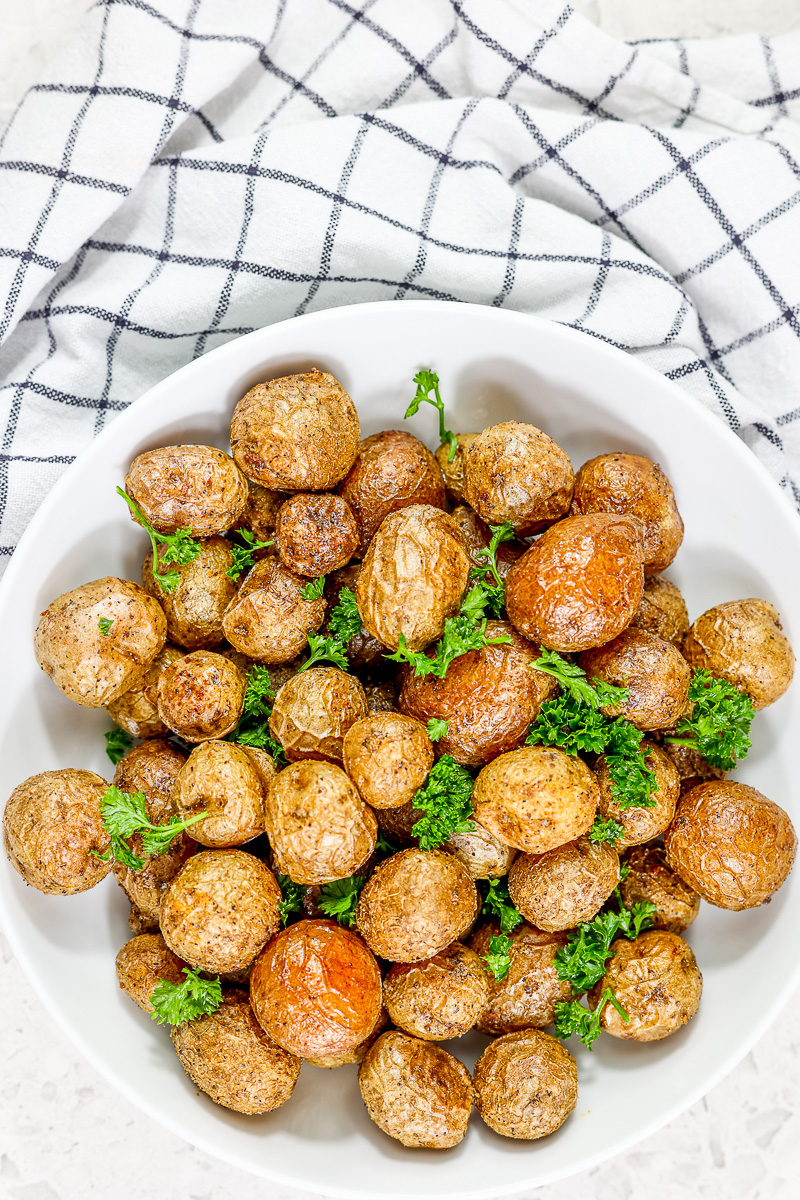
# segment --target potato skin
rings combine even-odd
[[[589,994],[591,1007],[596,1007],[604,990],[610,987],[628,1015],[629,1021],[625,1022],[613,1005],[606,1003],[601,1014],[600,1025],[603,1030],[618,1038],[646,1042],[660,1040],[675,1032],[692,1018],[698,1010],[702,988],[702,977],[693,952],[686,942],[676,934],[660,930],[650,930],[632,941],[620,937],[614,944],[615,953],[607,965],[605,974]]]
[[[478,897],[476,887],[465,868],[452,856],[438,851],[407,849],[395,854],[376,867],[360,894],[356,911],[356,926],[374,954],[394,962],[417,962],[435,955],[456,940],[470,927],[478,911]]]
[[[397,808],[410,802],[424,783],[434,762],[434,748],[423,724],[413,717],[393,712],[376,712],[359,719],[346,731],[343,741],[343,766],[363,799],[374,809]]]
[[[781,626],[778,612],[772,604],[762,599],[746,599],[721,604],[709,609],[694,621],[682,644],[683,653],[693,670],[709,670],[714,676],[725,679],[750,696],[756,709],[767,707],[783,694],[791,682],[794,671],[794,654]]]
[[[480,1032],[494,1036],[529,1028],[548,1026],[555,1020],[555,1003],[570,1000],[573,995],[571,985],[558,977],[554,963],[555,954],[567,941],[567,933],[546,933],[524,922],[509,935],[512,944],[509,952],[511,963],[508,973],[502,981],[489,977],[489,1000],[477,1023]],[[482,958],[489,950],[491,939],[500,933],[500,924],[493,920],[479,926],[469,941],[469,946]]]
[[[329,494],[299,494],[288,498],[278,511],[276,519],[275,536],[279,556],[288,570],[305,577],[317,577],[343,567],[350,561],[359,544],[359,530],[353,514],[348,504],[341,496]]]
[[[473,822],[473,829],[462,833],[454,833],[441,848],[454,855],[466,869],[473,880],[484,879],[494,879],[507,875],[511,865],[518,853],[515,848],[507,846],[477,822]]]
[[[688,611],[680,590],[673,582],[659,575],[646,578],[641,602],[631,622],[630,627],[643,629],[680,647],[689,628]]]
[[[642,545],[641,526],[632,518],[600,513],[567,518],[544,532],[511,568],[506,581],[506,600],[509,619],[521,634],[548,648],[562,652],[582,651],[608,643],[628,626],[639,606],[643,592]]]
[[[594,768],[600,791],[598,811],[603,818],[612,818],[623,828],[623,835],[616,844],[618,850],[647,842],[664,833],[673,819],[680,792],[680,780],[674,764],[661,748],[644,739],[639,747],[646,756],[646,765],[656,774],[657,788],[651,798],[655,803],[653,807],[635,806],[623,809],[616,803],[610,785],[608,765],[604,755],[597,759]]]
[[[308,1058],[304,1060],[319,1068],[330,1069],[354,1063],[360,1063],[373,1043],[384,1030],[390,1021],[384,1006],[374,1027],[364,1040],[352,1049],[329,1055]]]
[[[230,456],[215,447],[196,445],[180,445],[160,448],[140,454],[133,460],[125,480],[125,489],[157,531],[171,534],[180,528],[189,528],[195,537],[208,537],[225,532],[234,525],[242,513],[247,497],[247,482]],[[131,519],[138,522],[131,511]]]
[[[170,1035],[175,1049],[185,1071],[196,1085],[218,1104],[234,1111],[250,1115],[267,1113],[283,1105],[290,1098],[301,1069],[301,1060],[279,1047],[261,1027],[255,1017],[246,992],[228,989],[223,995],[222,1005],[210,1014],[171,1028]]]
[[[757,906],[768,900],[784,883],[793,865],[797,841],[791,820],[783,809],[752,787],[729,780],[712,780],[692,788],[679,800],[674,820],[664,836],[668,865],[704,899],[715,906],[736,911]]]
[[[300,595],[307,582],[286,569],[277,557],[271,556],[257,562],[245,578],[237,595],[228,607],[223,618],[223,632],[233,647],[254,660],[269,664],[289,663],[304,650],[308,643],[308,633],[317,631],[323,622],[326,604],[324,599],[306,600]]]
[[[38,664],[67,698],[84,707],[104,707],[140,682],[166,640],[166,619],[158,603],[135,583],[112,577],[106,577],[83,585],[56,598],[41,615],[34,636],[34,650]],[[103,618],[113,622],[106,637],[100,632],[99,622]]]
[[[367,1038],[379,1020],[382,1006],[380,970],[374,956],[359,937],[330,920],[302,920],[281,931],[258,956],[251,978],[251,1002],[258,1021],[278,1045],[302,1058],[318,1058],[342,1054],[355,1048]]]
[[[223,642],[222,618],[227,607],[237,592],[237,583],[226,574],[233,561],[230,542],[219,536],[203,540],[200,554],[193,562],[172,568],[179,574],[179,582],[173,592],[166,592],[153,571],[153,555],[151,551],[145,558],[142,571],[142,582],[145,590],[159,602],[166,616],[168,637],[172,642],[189,650],[214,648]]]
[[[107,782],[94,772],[69,768],[36,774],[17,785],[6,804],[3,817],[4,841],[8,859],[26,883],[47,894],[72,895],[92,888],[110,872],[111,864],[95,856],[106,853],[110,844],[100,810],[100,802],[108,787]]]
[[[517,534],[529,534],[567,514],[572,498],[574,475],[568,456],[553,440],[535,426],[516,421],[508,421],[486,428],[473,440],[464,456],[463,498],[488,524],[497,525],[509,520]]]
[[[269,540],[274,532],[278,510],[288,497],[287,493],[270,489],[248,480],[248,496],[237,527],[249,529],[261,541]],[[258,557],[267,551],[257,551]]]
[[[578,662],[589,678],[596,678],[613,685],[627,688],[630,693],[628,700],[621,704],[603,707],[602,712],[609,717],[623,716],[644,732],[673,726],[687,710],[691,672],[679,649],[671,643],[638,628],[628,628],[605,646],[586,651],[578,656]]]
[[[156,704],[158,680],[162,670],[172,663],[183,657],[184,651],[167,643],[156,656],[140,682],[112,702],[107,707],[108,714],[118,726],[135,738],[162,738],[170,732],[158,715]]]
[[[382,674],[387,665],[384,659],[384,648],[378,640],[362,626],[361,629],[346,643],[346,653],[350,670],[356,672],[367,670]],[[325,621],[322,627],[323,636],[330,633],[330,621],[334,610],[339,603],[342,590],[346,588],[353,592],[361,569],[361,563],[352,563],[327,576],[324,593],[327,607]]]
[[[468,1072],[461,1062],[438,1046],[390,1029],[376,1041],[367,1053],[359,1069],[358,1083],[370,1119],[387,1134],[408,1147],[446,1149],[457,1145],[464,1137],[474,1101],[474,1089]]]
[[[210,651],[195,651],[166,667],[159,676],[157,695],[157,708],[159,716],[169,728],[189,742],[194,743],[222,738],[235,727],[241,716],[247,684],[246,677],[230,659]]]
[[[476,1063],[474,1075],[477,1108],[484,1122],[504,1137],[531,1140],[551,1134],[561,1126],[574,1109],[577,1101],[577,1066],[574,1058],[558,1040],[536,1029],[529,1029],[500,1036],[488,1046]]]
[[[512,901],[528,922],[547,932],[555,932],[570,929],[595,917],[620,881],[619,854],[610,844],[593,842],[583,837],[541,855],[523,854],[517,857],[509,872],[508,885]]]
[[[464,502],[464,460],[467,451],[478,436],[476,433],[456,434],[457,448],[451,460],[451,446],[450,441],[440,444],[435,453],[435,457],[443,475],[447,497],[454,503],[459,504]]]
[[[174,806],[178,815],[185,821],[206,811],[209,815],[186,830],[189,837],[206,847],[227,847],[241,845],[264,831],[264,790],[259,773],[245,748],[229,742],[207,741],[195,747],[176,778],[173,793]]]
[[[231,424],[231,443],[234,460],[248,479],[270,489],[282,491],[322,491],[332,488],[347,474],[358,452],[360,431],[355,406],[342,385],[330,374],[314,369],[308,372],[266,381],[253,387],[236,405]]]
[[[149,1014],[153,1013],[151,998],[152,992],[161,979],[177,984],[184,982],[183,968],[187,965],[169,949],[159,933],[145,933],[134,937],[123,945],[116,956],[116,970],[120,988],[134,1001],[141,1010]]]
[[[416,504],[387,516],[370,543],[354,592],[364,627],[388,649],[398,650],[400,634],[404,636],[410,649],[419,651],[442,635],[445,618],[458,612],[467,584],[470,562],[457,526],[447,514],[429,505]]]
[[[498,756],[483,768],[476,779],[473,795],[474,818],[505,844],[533,854],[540,854],[571,841],[588,830],[593,821],[599,797],[598,785],[593,773],[581,760],[553,747],[526,746]]]
[[[652,903],[657,907],[652,921],[655,928],[680,935],[697,917],[700,905],[700,896],[669,867],[663,846],[635,846],[626,853],[623,860],[628,868],[628,874],[620,885],[620,892],[624,905],[629,908],[640,901]]]
[[[333,666],[311,668],[292,677],[277,692],[269,722],[270,731],[283,747],[290,761],[313,759],[341,763],[343,756],[343,740],[351,726],[367,714],[367,702],[362,684],[356,677]]]
[[[456,942],[430,958],[417,963],[392,965],[384,982],[384,1001],[391,1021],[402,1030],[423,1040],[439,1041],[462,1036],[472,1028],[487,1005],[489,994],[489,984],[486,970],[475,952]]]

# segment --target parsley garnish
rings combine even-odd
[[[374,853],[379,862],[398,853],[399,848],[387,838],[383,830],[379,828],[378,832],[376,845]]]
[[[555,1006],[555,1035],[560,1038],[567,1038],[575,1034],[590,1051],[600,1032],[600,1019],[603,1008],[607,1003],[611,1003],[620,1015],[626,1024],[629,1020],[629,1015],[619,1002],[611,988],[605,988],[595,1009],[589,1009],[576,1000],[557,1002]]]
[[[353,637],[361,633],[363,626],[362,620],[357,605],[355,594],[351,589],[344,587],[339,592],[337,605],[331,610],[328,621],[328,632],[334,638],[345,648]]]
[[[244,747],[263,749],[271,755],[278,766],[287,761],[282,745],[271,734],[268,723],[272,708],[269,702],[275,694],[270,681],[268,669],[263,666],[255,665],[248,673],[246,690],[243,705],[242,715],[235,729],[228,735],[227,740]]]
[[[323,595],[326,577],[324,575],[314,579],[306,584],[301,590],[301,597],[307,601],[312,601],[320,599]]]
[[[597,708],[584,705],[567,692],[563,692],[553,698],[544,701],[526,739],[526,744],[541,744],[558,747],[573,756],[579,752],[600,753],[605,748],[607,722]]]
[[[150,1000],[153,1011],[150,1016],[160,1024],[178,1025],[198,1018],[216,1010],[222,1004],[222,987],[219,979],[209,980],[201,978],[197,970],[184,967],[183,972],[187,977],[182,983],[178,984],[161,979],[152,991]]]
[[[448,727],[448,720],[432,718],[427,723],[426,729],[429,738],[433,743],[446,736]]]
[[[426,814],[412,826],[412,835],[418,838],[421,850],[431,850],[446,842],[453,833],[461,833],[471,831],[474,825],[470,819],[472,811],[471,798],[474,784],[469,772],[455,761],[451,755],[443,755],[432,768],[422,788],[416,793],[411,802],[413,807],[422,811]]]
[[[355,926],[355,913],[360,891],[364,884],[367,876],[355,874],[349,877],[337,880],[324,885],[320,891],[317,903],[319,908],[327,917],[334,918],[341,925],[345,925],[351,928]]]
[[[455,434],[445,428],[444,419],[444,405],[439,392],[439,378],[436,373],[428,369],[422,369],[413,377],[413,381],[418,387],[414,398],[406,410],[404,419],[408,419],[417,413],[422,402],[429,403],[438,410],[439,418],[439,434],[441,443],[449,442],[448,462],[452,462],[458,449],[458,442]]]
[[[106,750],[107,755],[113,764],[117,765],[128,751],[134,745],[134,738],[125,731],[119,728],[116,728],[105,732]]]
[[[502,981],[507,976],[511,963],[510,953],[513,943],[511,939],[504,934],[491,937],[488,952],[481,957],[489,970],[497,981]]]
[[[694,672],[689,689],[689,699],[692,704],[691,715],[678,723],[677,733],[685,736],[665,738],[667,742],[691,747],[699,752],[710,765],[724,771],[734,769],[738,760],[745,758],[752,744],[749,735],[751,723],[755,715],[755,709],[750,698],[726,680],[716,678],[707,670]]]
[[[149,535],[153,551],[153,560],[152,571],[154,578],[158,581],[164,592],[171,593],[177,588],[181,574],[175,569],[164,573],[159,569],[170,564],[185,565],[195,561],[202,549],[202,543],[193,538],[190,528],[177,529],[173,534],[163,534],[155,530],[137,505],[124,489],[118,486],[116,491],[126,502],[140,523]],[[158,542],[163,543],[164,547],[159,558]]]
[[[505,935],[511,934],[524,919],[521,914],[510,899],[507,877],[479,881],[478,887],[482,898],[481,916],[499,919],[501,933]]]
[[[489,526],[492,535],[489,547],[477,551],[475,556],[481,564],[472,568],[471,577],[482,584],[488,593],[488,606],[495,617],[501,617],[505,602],[505,589],[497,567],[497,551],[500,543],[513,539],[514,531],[511,522],[507,521],[500,526]]]
[[[348,659],[344,648],[338,639],[329,636],[325,637],[319,634],[309,633],[308,640],[310,655],[298,670],[299,673],[322,661],[332,662],[342,670],[347,672],[348,666]]]
[[[114,623],[114,619],[99,617],[98,624],[100,632],[103,637],[107,637]]]
[[[263,541],[259,540],[251,531],[242,528],[236,531],[245,544],[241,545],[235,543],[231,543],[232,561],[226,572],[227,577],[235,581],[239,579],[240,575],[244,572],[248,572],[254,565],[256,552],[267,547],[274,545],[274,538]]]
[[[304,888],[296,883],[287,875],[276,873],[276,879],[279,885],[282,898],[279,904],[279,913],[282,926],[286,926],[294,914],[302,911],[302,902],[304,894]]]
[[[608,842],[613,845],[623,837],[624,829],[614,818],[610,817],[605,819],[597,815],[587,835],[590,841],[599,843]]]
[[[532,665],[535,669],[554,676],[576,703],[597,709],[601,707],[623,704],[628,700],[630,693],[629,689],[616,687],[598,679],[589,682],[582,668],[575,663],[570,662],[554,651],[542,649],[540,656]]]
[[[512,642],[511,636],[503,634],[491,639],[486,637],[487,618],[483,615],[491,597],[488,590],[482,583],[476,583],[464,599],[458,616],[445,618],[442,638],[433,646],[433,658],[426,651],[418,652],[409,649],[404,635],[400,634],[398,652],[384,656],[390,660],[413,665],[415,677],[423,677],[431,674],[443,679],[450,664],[457,658],[470,651],[482,649],[486,646]]]
[[[649,902],[638,902],[629,909],[624,906],[617,887],[608,903],[615,902],[616,908],[605,907],[592,921],[581,923],[568,939],[567,943],[558,949],[554,957],[554,964],[559,978],[570,983],[576,994],[586,992],[604,975],[607,962],[613,954],[612,943],[619,934],[632,939],[653,924],[652,918],[655,912],[655,905]]]
[[[142,853],[145,857],[165,853],[176,836],[209,815],[206,811],[185,820],[176,819],[168,823],[156,825],[149,821],[146,809],[146,798],[143,792],[127,793],[111,784],[99,803],[104,825],[110,839],[110,846],[104,854],[93,853],[104,862],[110,859],[135,871],[142,870],[144,861],[133,853],[126,840],[135,834],[141,834]]]

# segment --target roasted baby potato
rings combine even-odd
[[[594,918],[620,881],[620,866],[618,852],[608,843],[593,842],[584,836],[575,841],[538,855],[522,854],[517,857],[510,870],[508,878],[509,894],[513,903],[528,922],[547,932],[567,930]]]
[[[134,459],[125,480],[125,489],[153,527],[161,533],[170,534],[179,529],[189,529],[195,537],[208,537],[224,533],[236,524],[243,511],[247,497],[247,481],[229,456],[215,447],[192,445],[180,445],[160,448],[141,454]]]
[[[288,570],[305,577],[317,577],[343,567],[350,561],[359,544],[359,530],[354,516],[347,502],[340,496],[329,494],[298,494],[287,499],[276,515],[275,538],[280,559]]]
[[[365,692],[369,713],[386,712],[392,712],[396,711],[397,698],[398,694],[395,684],[389,680],[371,684],[365,684]]]
[[[113,780],[114,786],[127,793],[143,792],[147,801],[150,820],[156,823],[168,823],[174,814],[172,795],[174,784],[179,772],[186,761],[186,756],[171,742],[160,738],[147,740],[132,747],[117,764]]]
[[[605,974],[588,995],[593,1009],[599,1003],[605,989],[610,988],[627,1015],[627,1022],[612,1004],[605,1003],[600,1018],[601,1029],[615,1037],[643,1042],[659,1040],[675,1032],[697,1013],[702,989],[702,977],[693,952],[687,943],[676,934],[660,930],[650,930],[631,941],[620,937],[614,944],[614,955],[608,963]]]
[[[183,969],[187,965],[169,949],[159,933],[145,933],[134,937],[123,945],[116,956],[116,970],[120,988],[146,1013],[153,1015],[151,999],[153,990],[161,980],[176,984],[184,983]]]
[[[211,740],[196,746],[177,776],[173,793],[175,809],[182,819],[187,820],[205,812],[209,815],[189,827],[187,833],[192,839],[207,847],[227,847],[241,845],[264,831],[264,785],[261,774],[247,748],[228,742]],[[267,754],[263,756],[272,768],[266,767],[267,774],[275,775],[275,765]],[[264,762],[258,764],[264,771]]]
[[[523,922],[510,935],[510,968],[504,979],[489,978],[489,1000],[477,1023],[480,1032],[494,1036],[532,1027],[545,1027],[555,1020],[555,1004],[572,999],[572,986],[559,978],[554,963],[555,954],[567,941],[566,933],[546,933]],[[500,935],[500,924],[493,920],[480,926],[470,939],[469,945],[481,958],[489,951],[492,938]]]
[[[700,896],[669,867],[663,847],[656,845],[646,846],[635,846],[626,853],[623,860],[628,869],[628,873],[620,885],[620,892],[624,906],[631,908],[635,903],[646,902],[654,904],[656,910],[652,920],[655,928],[678,934],[683,933],[696,918],[700,905]]]
[[[650,798],[655,803],[650,807],[639,805],[622,808],[616,801],[612,790],[607,759],[602,755],[596,762],[594,768],[600,791],[598,811],[603,818],[612,818],[623,829],[623,835],[616,843],[618,849],[647,842],[664,833],[673,819],[680,792],[680,780],[674,764],[661,748],[646,740],[641,743],[640,749],[646,756],[646,766],[655,773],[657,789]]]
[[[209,651],[194,651],[166,667],[159,676],[157,692],[157,710],[160,718],[169,728],[189,742],[195,743],[222,738],[236,726],[242,713],[247,683],[246,677],[229,658]]]
[[[378,808],[374,809],[379,828],[385,833],[390,841],[398,845],[409,846],[418,844],[418,839],[412,834],[413,826],[425,815],[424,811],[414,807],[412,801],[395,808]]]
[[[452,854],[460,861],[474,880],[483,879],[494,879],[507,875],[511,865],[518,852],[515,848],[507,846],[477,822],[473,822],[473,829],[460,833],[453,833],[441,848]]]
[[[258,561],[248,574],[223,617],[224,635],[235,649],[257,661],[270,664],[290,663],[307,647],[309,633],[318,630],[322,623],[326,607],[324,599],[304,599],[302,595],[306,582],[286,569],[275,556]]]
[[[237,527],[249,529],[259,541],[268,541],[274,533],[278,510],[288,497],[287,493],[266,488],[248,480],[248,496]],[[260,550],[259,555],[267,552]]]
[[[716,678],[723,678],[750,696],[756,709],[767,707],[785,692],[792,680],[794,669],[794,654],[781,626],[778,612],[772,604],[762,599],[747,599],[720,604],[710,609],[694,621],[682,644],[683,653],[693,670],[709,670]]]
[[[688,611],[680,590],[673,582],[659,575],[646,578],[641,602],[630,624],[630,628],[640,628],[680,647],[689,628]]]
[[[507,421],[483,430],[472,442],[464,456],[463,496],[467,503],[489,524],[498,526],[509,520],[516,533],[522,535],[533,533],[566,514],[572,498],[574,475],[568,456],[553,440],[535,426],[515,421]]]
[[[462,1036],[472,1028],[486,1007],[489,996],[489,981],[483,964],[474,951],[456,942],[430,958],[416,963],[395,964],[390,969],[384,982],[384,1000],[390,1020],[402,1030],[424,1040],[440,1041]]]
[[[202,541],[200,555],[188,564],[171,567],[179,576],[176,588],[171,592],[165,591],[154,572],[152,551],[145,557],[142,573],[142,580],[145,590],[159,602],[167,618],[167,635],[171,641],[190,650],[214,648],[224,641],[222,619],[226,609],[237,592],[236,582],[226,573],[234,562],[230,542],[221,537],[212,537]]]
[[[158,715],[156,704],[158,679],[162,670],[183,656],[184,651],[167,643],[154,659],[141,681],[107,706],[109,715],[119,727],[135,738],[162,738],[170,732]]]
[[[367,715],[367,704],[363,686],[356,677],[333,666],[320,666],[295,674],[277,692],[269,722],[270,731],[283,747],[289,760],[315,759],[341,763],[343,755],[343,740],[352,725]]]
[[[343,742],[344,767],[363,799],[374,809],[397,808],[410,802],[424,783],[434,761],[433,745],[423,724],[409,716],[393,712],[376,712],[357,721],[346,731]]]
[[[639,628],[628,628],[603,647],[588,650],[579,655],[578,662],[588,676],[628,690],[630,694],[627,700],[617,705],[603,707],[602,712],[609,717],[623,716],[643,731],[666,728],[675,724],[686,712],[688,705],[688,691],[691,673],[685,659],[674,644]]]
[[[484,1051],[475,1066],[474,1079],[477,1108],[484,1122],[502,1136],[531,1140],[551,1134],[561,1126],[574,1109],[577,1101],[577,1066],[574,1058],[559,1041],[537,1029],[527,1029],[497,1038]]]
[[[454,452],[449,441],[440,444],[435,453],[435,457],[443,475],[447,496],[453,503],[460,504],[464,499],[464,461],[466,453],[479,434],[474,433],[456,434],[456,448]]]
[[[378,640],[362,626],[359,631],[346,642],[345,648],[350,670],[357,672],[365,670],[379,674],[383,674],[387,665],[384,659],[384,648]],[[325,621],[322,627],[323,636],[331,633],[330,625],[333,614],[340,601],[342,590],[346,588],[353,593],[361,567],[361,563],[353,563],[330,574],[326,580],[324,593],[327,606]]]

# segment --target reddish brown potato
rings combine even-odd
[[[561,1126],[574,1109],[577,1101],[577,1066],[573,1057],[556,1038],[535,1029],[529,1029],[498,1038],[487,1047],[476,1064],[474,1076],[477,1108],[484,1122],[502,1136],[531,1140],[551,1134]]]
[[[433,745],[423,724],[411,717],[393,712],[376,712],[357,721],[346,731],[343,743],[344,767],[364,800],[375,809],[397,808],[410,802],[424,783],[434,761]]]
[[[593,773],[581,760],[555,748],[540,746],[526,746],[499,756],[482,769],[475,782],[473,805],[475,819],[505,844],[533,854],[540,854],[571,841],[588,830],[594,819],[599,796],[598,785]]]
[[[357,678],[333,666],[324,666],[297,673],[282,686],[276,695],[269,723],[271,733],[282,745],[289,760],[315,759],[341,763],[343,756],[343,739],[351,726],[367,715],[367,704],[363,686]]]
[[[480,1032],[494,1036],[532,1027],[545,1027],[555,1020],[555,1004],[572,999],[572,986],[559,978],[554,965],[555,954],[567,941],[566,933],[547,933],[524,923],[510,934],[510,968],[504,979],[499,980],[489,977],[489,1000],[477,1023]],[[491,939],[501,934],[498,921],[491,921],[478,928],[468,943],[481,958],[489,952]]]
[[[700,905],[700,896],[691,888],[668,866],[665,851],[660,845],[634,847],[625,854],[624,860],[629,872],[620,885],[620,892],[624,905],[630,909],[635,903],[645,902],[654,904],[656,910],[652,921],[656,928],[679,934],[691,925],[698,913]]]
[[[116,957],[116,970],[120,988],[147,1014],[154,1012],[151,1001],[152,992],[161,980],[176,984],[184,982],[183,970],[187,965],[169,949],[159,933],[145,933],[131,939],[123,945]]]
[[[323,598],[307,600],[301,594],[306,582],[286,569],[276,557],[268,557],[257,562],[245,579],[222,619],[224,635],[235,649],[257,661],[270,664],[289,663],[305,649],[308,643],[308,634],[319,629],[323,620],[326,606]]]
[[[347,473],[355,459],[359,444],[359,422],[353,402],[339,382],[330,374],[313,369],[309,372],[275,379],[256,385],[236,404],[231,425],[231,442],[233,457],[248,479],[270,489],[285,491],[323,491],[334,487]]]
[[[473,565],[478,566],[485,565],[486,556],[484,552],[489,549],[492,537],[489,527],[468,505],[460,504],[455,507],[451,515],[462,534]],[[505,579],[512,566],[522,555],[527,547],[523,541],[513,540],[499,543],[496,552],[497,569],[501,579]]]
[[[309,1058],[304,1060],[319,1068],[330,1069],[354,1063],[360,1063],[377,1038],[384,1030],[389,1022],[388,1016],[384,1007],[381,1012],[374,1028],[361,1043],[351,1050],[343,1051],[335,1054]]]
[[[179,582],[172,592],[165,591],[153,570],[153,555],[151,551],[145,558],[142,573],[142,580],[145,590],[159,602],[166,616],[168,637],[173,642],[190,650],[212,648],[224,641],[222,621],[225,610],[237,592],[236,582],[226,573],[234,562],[230,542],[220,536],[203,540],[200,555],[191,563],[162,569],[178,572]]]
[[[675,724],[686,712],[691,673],[685,659],[675,645],[641,629],[629,628],[603,647],[586,651],[578,656],[578,662],[589,678],[597,678],[607,683],[628,689],[630,696],[624,703],[602,708],[603,713],[610,717],[623,716],[644,731],[667,728]]]
[[[157,695],[157,708],[159,716],[169,728],[190,743],[222,738],[236,726],[242,713],[247,681],[245,676],[230,659],[210,651],[194,651],[168,666],[159,676]]]
[[[360,1090],[369,1116],[385,1133],[409,1147],[446,1149],[457,1145],[464,1137],[474,1101],[474,1091],[468,1071],[459,1061],[440,1047],[391,1029],[382,1035],[369,1050],[360,1067],[358,1078]]]
[[[646,1042],[660,1040],[681,1028],[698,1010],[702,988],[702,977],[693,952],[686,942],[678,935],[660,930],[650,930],[632,941],[620,937],[614,945],[615,953],[607,965],[605,974],[589,994],[591,1007],[596,1007],[605,989],[610,988],[629,1017],[626,1021],[612,1004],[607,1003],[601,1012],[600,1023],[602,1030],[618,1038]]]
[[[374,810],[379,827],[393,843],[404,846],[417,845],[418,840],[412,833],[413,826],[425,815],[423,811],[416,808],[410,802],[396,808],[378,808]]]
[[[707,780],[723,778],[726,773],[710,764],[697,750],[690,746],[677,745],[665,739],[661,744],[661,748],[676,768],[679,777],[681,790],[687,789]],[[663,735],[671,735],[671,731],[665,730]]]
[[[618,849],[647,842],[664,833],[673,819],[680,792],[680,780],[676,768],[664,751],[652,743],[644,740],[640,747],[646,758],[646,766],[656,774],[657,789],[650,798],[655,802],[652,807],[640,806],[620,808],[615,800],[611,787],[607,759],[602,755],[595,763],[595,772],[600,790],[598,811],[603,818],[613,818],[622,829],[624,834],[616,843]]]
[[[684,640],[682,650],[691,667],[696,670],[708,670],[716,677],[725,679],[749,695],[757,709],[767,707],[783,694],[791,682],[794,670],[794,654],[781,626],[778,612],[772,604],[761,598],[723,603],[708,610],[695,620]]]
[[[108,874],[111,864],[96,857],[108,851],[109,838],[102,819],[100,802],[108,787],[107,782],[93,772],[74,769],[44,772],[31,777],[15,787],[5,807],[3,821],[5,849],[10,862],[26,882],[41,892],[58,895],[72,895],[92,888]]]
[[[177,814],[185,821],[205,812],[209,815],[189,827],[188,836],[203,845],[210,847],[227,847],[241,845],[264,831],[264,789],[259,771],[245,748],[228,742],[209,741],[195,747],[176,779],[173,798]],[[275,775],[275,768],[269,756],[265,756],[272,768],[271,775]]]
[[[331,920],[302,920],[279,933],[261,953],[254,967],[250,983],[252,1005],[259,1022],[278,1045],[302,1058],[319,1058],[341,1054],[354,1049],[368,1037],[379,1020],[382,1004],[380,969],[373,955],[360,938]]]
[[[350,507],[342,497],[329,494],[299,494],[288,498],[277,513],[275,535],[279,557],[288,570],[305,577],[317,577],[343,567],[349,562],[359,545],[359,530]]]
[[[403,431],[387,430],[362,440],[355,462],[338,489],[354,514],[360,532],[359,555],[364,556],[375,533],[388,515],[411,505],[429,505],[443,510],[445,503],[445,490],[441,469],[431,453],[416,437]]]
[[[476,433],[456,434],[456,448],[453,452],[450,441],[440,444],[435,453],[435,457],[443,475],[447,496],[454,503],[461,503],[464,499],[464,462],[467,451],[478,436]]]
[[[285,492],[268,489],[248,480],[248,497],[238,526],[249,529],[259,541],[267,541],[272,537],[275,527],[277,514],[281,506],[288,497]],[[267,551],[258,551],[259,556]]]
[[[158,680],[162,671],[172,663],[183,657],[184,651],[167,644],[154,659],[141,681],[107,706],[108,714],[118,726],[135,738],[160,738],[168,734],[168,728],[158,715],[156,704]]]
[[[695,786],[680,799],[673,822],[665,835],[665,849],[670,867],[704,899],[718,907],[740,910],[757,906],[767,901],[784,883],[793,865],[797,841],[791,820],[783,809],[750,786],[727,780],[714,780]]]
[[[247,481],[229,456],[215,447],[195,445],[179,445],[160,448],[141,454],[134,459],[125,480],[125,490],[138,506],[148,521],[161,533],[173,533],[180,528],[188,528],[195,537],[207,537],[224,533],[236,524],[243,511],[247,497]],[[132,511],[131,519],[139,523]]]
[[[584,837],[541,855],[523,854],[517,857],[509,872],[508,885],[511,899],[526,920],[544,931],[555,932],[570,929],[585,921],[589,921],[597,914],[620,881],[620,867],[618,852],[609,843],[597,843]]]
[[[474,1026],[487,1004],[489,996],[489,981],[484,965],[473,951],[457,942],[430,958],[416,963],[393,965],[384,982],[384,999],[390,1020],[402,1030],[424,1040],[440,1041],[462,1036]]]
[[[507,846],[477,822],[473,822],[472,830],[452,834],[449,840],[443,844],[442,848],[455,856],[467,870],[472,879],[495,879],[506,875],[518,852],[515,848]]]
[[[488,523],[497,526],[509,520],[517,534],[530,534],[565,515],[572,499],[574,475],[568,456],[553,440],[535,426],[515,421],[507,421],[483,430],[473,441],[464,457],[463,499]]]
[[[361,625],[360,629],[346,644],[345,648],[350,670],[357,673],[363,669],[380,672],[385,669],[384,648],[378,640]],[[356,582],[361,570],[361,563],[353,563],[327,576],[324,595],[327,603],[326,617],[322,629],[323,635],[330,635],[330,623],[335,609],[340,602],[342,590],[346,588],[354,594]]]
[[[442,852],[408,849],[395,854],[376,867],[360,894],[356,914],[357,928],[376,955],[394,962],[417,962],[433,956],[458,939],[472,924],[478,909],[478,897],[474,882],[461,864],[452,856]]]
[[[677,586],[666,578],[657,575],[646,578],[642,600],[631,622],[631,627],[640,628],[680,647],[689,628],[688,611],[682,595]]]

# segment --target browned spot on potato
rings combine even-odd
[[[287,569],[305,577],[317,577],[343,567],[348,563],[358,547],[359,531],[353,514],[348,504],[342,497],[330,494],[314,495],[299,494],[287,499],[279,510],[276,518],[275,537],[279,555]]]
[[[235,727],[241,715],[247,683],[246,677],[229,658],[207,651],[195,651],[169,665],[160,675],[158,684],[157,705],[159,716],[169,728],[188,741],[193,743],[222,738]]]

